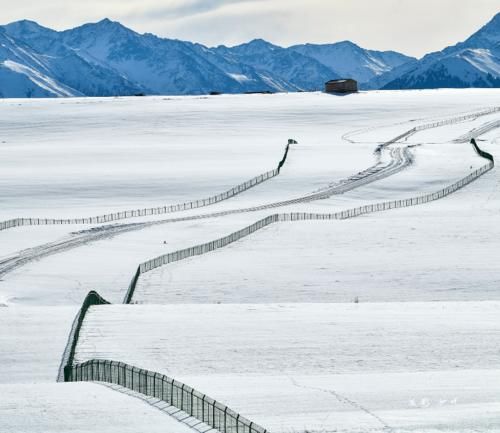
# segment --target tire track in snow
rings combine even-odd
[[[134,295],[140,275],[162,266],[188,258],[204,254],[227,246],[272,224],[285,221],[326,220],[340,220],[354,218],[363,215],[394,209],[420,205],[444,198],[463,188],[494,168],[494,159],[492,155],[479,149],[476,143],[472,140],[475,151],[482,157],[488,160],[488,164],[476,170],[453,184],[438,191],[410,198],[377,203],[328,214],[306,213],[295,212],[270,215],[238,231],[212,241],[159,256],[142,263],[138,267],[128,287],[124,300],[126,304],[132,303],[132,299]]]
[[[494,121],[488,122],[478,127],[473,129],[465,134],[452,141],[458,143],[464,143],[468,142],[473,138],[477,138],[487,133],[500,127],[500,120],[496,120]]]
[[[354,408],[363,412],[369,416],[373,418],[382,425],[385,430],[392,432],[395,430],[386,423],[383,419],[367,408],[359,403],[339,393],[334,390],[315,387],[309,385],[305,385],[299,384],[297,380],[293,377],[289,377],[289,379],[293,385],[299,388],[319,391],[325,393],[329,394],[335,397],[340,403],[348,405]]]
[[[328,198],[332,195],[342,193],[395,174],[411,164],[412,158],[408,146],[400,150],[392,149],[391,154],[393,162],[388,166],[376,171],[377,164],[358,174],[365,173],[359,179],[354,176],[339,184],[327,188],[323,191],[318,191],[299,198],[253,207],[216,212],[142,223],[100,226],[94,229],[78,232],[74,236],[18,252],[0,262],[0,278],[9,272],[29,262],[99,240],[113,237],[121,233],[138,230],[154,225],[177,222],[226,216],[233,214],[252,212]],[[440,123],[420,125],[418,130],[430,129],[455,123],[459,123],[469,119],[474,119],[500,110],[497,106],[480,112],[476,112],[448,119]],[[416,133],[417,126],[401,135],[378,146],[376,152],[379,156],[384,149],[400,140]],[[397,162],[393,163],[396,157]]]
[[[391,154],[392,160],[387,166],[372,167],[325,189],[297,198],[258,206],[214,212],[140,223],[118,224],[100,226],[87,230],[80,231],[58,240],[20,251],[0,260],[0,278],[12,271],[32,261],[38,260],[48,256],[62,252],[97,241],[115,237],[120,234],[139,230],[156,225],[186,221],[220,217],[237,214],[254,212],[329,198],[333,195],[341,194],[393,175],[402,170],[412,163],[412,156],[407,147],[392,149]]]
[[[108,238],[124,233],[140,229],[145,227],[146,223],[136,223],[134,224],[103,226],[70,235],[59,240],[23,250],[9,256],[0,259],[0,279],[6,274],[26,264],[43,258],[48,256],[88,244],[89,243]]]

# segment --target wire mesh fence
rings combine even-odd
[[[0,231],[15,227],[17,227],[23,225],[20,220],[22,219],[10,219],[12,220],[8,220],[0,222]]]
[[[87,312],[91,306],[109,304],[109,302],[104,299],[96,291],[90,291],[85,298],[82,305],[73,322],[72,326],[65,349],[63,353],[58,373],[57,381],[61,382],[65,381],[65,371],[73,365],[76,348],[81,328]]]
[[[253,233],[271,224],[278,222],[308,220],[340,220],[352,218],[366,214],[423,204],[440,199],[457,191],[481,176],[493,168],[494,164],[492,155],[482,151],[475,145],[478,150],[483,153],[485,158],[489,160],[489,163],[476,170],[453,184],[436,192],[422,195],[417,197],[389,201],[366,205],[330,214],[304,213],[273,214],[231,234],[213,241],[159,256],[140,264],[130,283],[123,303],[131,303],[141,274],[148,272],[161,266],[215,250],[224,247]]]
[[[414,130],[419,131],[438,127],[462,122],[468,120],[473,119],[498,112],[500,112],[500,107],[492,107],[487,109],[473,113],[468,114],[439,121],[417,126]]]
[[[481,126],[470,131],[454,140],[452,140],[456,143],[464,143],[469,141],[474,138],[481,136],[496,128],[500,128],[500,120],[496,120],[487,123]]]
[[[407,138],[412,135],[419,131],[425,130],[458,123],[468,120],[500,112],[500,107],[492,107],[487,109],[473,113],[468,114],[438,121],[416,126],[394,138],[386,142],[381,144],[376,148],[375,152],[379,153],[386,147],[397,142]],[[471,131],[469,140],[475,136]],[[477,130],[476,133],[477,136]]]
[[[222,193],[206,198],[174,205],[117,212],[98,216],[83,218],[56,219],[50,218],[18,218],[0,222],[0,231],[15,227],[25,226],[48,225],[87,224],[98,224],[107,223],[130,218],[152,216],[189,210],[207,206],[229,199],[243,192],[279,175],[281,170],[287,159],[290,144],[298,143],[294,140],[289,140],[283,157],[276,168],[266,172],[232,188]]]
[[[493,168],[494,164],[491,161],[490,163],[478,169],[471,173],[466,177],[455,183],[443,189],[436,192],[412,198],[396,200],[366,205],[346,210],[331,214],[301,213],[279,214],[279,221],[292,221],[318,219],[346,219],[355,217],[366,214],[393,209],[419,205],[443,198],[459,190]]]
[[[132,390],[164,401],[224,433],[266,433],[265,429],[243,417],[226,406],[184,384],[161,374],[141,369],[119,362],[104,360],[91,360],[74,366],[74,357],[81,327],[86,314],[91,305],[109,304],[95,292],[90,292],[85,299],[81,309],[75,318],[60,366],[58,380],[71,381],[101,381],[116,384]],[[494,167],[494,159],[492,155],[481,150],[473,140],[476,151],[490,162],[462,179],[436,192],[416,197],[366,205],[330,214],[306,213],[292,213],[271,215],[229,235],[210,242],[181,250],[154,258],[139,265],[129,287],[124,303],[131,302],[140,275],[167,264],[224,247],[265,227],[276,222],[287,221],[346,219],[381,211],[418,205],[440,199],[459,190],[484,174]]]
[[[138,280],[141,274],[147,272],[164,265],[209,252],[226,246],[261,229],[266,226],[278,221],[280,215],[274,214],[258,221],[249,226],[223,237],[210,242],[198,245],[188,248],[180,250],[157,257],[140,264],[130,284],[124,299],[124,303],[130,303],[134,294]]]
[[[274,169],[254,178],[223,193],[208,198],[175,205],[151,208],[148,208],[111,213],[99,216],[84,218],[58,219],[42,218],[19,218],[6,221],[0,222],[0,231],[14,227],[22,226],[45,225],[87,224],[99,224],[112,222],[129,218],[150,216],[176,212],[199,208],[217,203],[228,199],[249,189],[278,175],[280,170]]]
[[[181,410],[217,430],[223,433],[267,433],[266,429],[250,421],[225,405],[209,397],[182,383],[162,374],[142,369],[120,362],[105,360],[91,360],[83,363],[66,367],[65,376],[67,382],[86,381],[92,381],[112,383],[142,394],[161,400]]]
[[[139,209],[106,214],[98,216],[85,218],[60,219],[40,218],[18,218],[0,222],[0,231],[19,226],[46,225],[81,224],[99,224],[112,222],[129,218],[150,216],[189,210],[211,205],[230,198],[278,175],[287,157],[290,144],[297,143],[293,140],[289,140],[284,156],[277,168],[255,177],[223,193],[204,199],[186,202],[181,204],[160,207]],[[429,123],[417,126],[386,142],[379,145],[374,152],[379,153],[386,147],[412,135],[419,131],[457,123],[495,113],[500,111],[500,107],[494,107],[473,113]]]

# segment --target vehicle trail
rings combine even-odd
[[[372,168],[339,182],[320,191],[315,192],[293,199],[245,208],[233,209],[153,221],[137,223],[102,225],[86,230],[75,232],[59,240],[19,251],[0,260],[0,278],[12,271],[32,261],[38,260],[48,256],[101,240],[114,237],[121,234],[139,230],[149,227],[163,224],[220,217],[237,214],[254,212],[324,199],[336,194],[341,194],[392,175],[400,171],[412,163],[413,159],[407,147],[393,149],[391,152],[392,160],[389,164],[376,169]]]
[[[93,242],[116,236],[122,233],[139,230],[151,226],[170,223],[219,217],[235,214],[254,212],[318,200],[325,199],[337,194],[341,194],[375,181],[395,174],[408,166],[413,162],[413,158],[409,150],[411,146],[399,147],[391,149],[391,163],[385,166],[377,164],[357,174],[324,189],[296,198],[247,208],[235,209],[168,219],[140,223],[105,225],[74,233],[60,240],[20,251],[0,261],[0,278],[12,271],[32,261]],[[496,107],[482,112],[476,112],[453,118],[448,119],[441,123],[421,125],[418,130],[435,128],[449,124],[463,122],[469,119],[474,119],[500,110]],[[417,132],[417,128],[412,128],[403,134],[385,143],[378,145],[375,153],[379,159],[380,154],[390,146]]]
[[[329,394],[336,398],[340,403],[348,405],[354,408],[363,412],[381,424],[386,431],[392,432],[395,430],[386,423],[383,419],[373,412],[361,404],[345,396],[340,394],[334,390],[321,388],[308,385],[303,385],[299,383],[294,377],[289,377],[289,379],[293,385],[299,388],[313,390]]]

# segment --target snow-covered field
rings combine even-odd
[[[499,374],[500,354],[496,344],[500,330],[500,304],[496,302],[440,303],[414,303],[221,305],[111,306],[94,307],[87,317],[77,351],[77,362],[93,359],[116,359],[174,377],[225,403],[273,431],[285,432],[298,428],[326,431],[350,429],[361,431],[386,425],[394,428],[437,427],[442,423],[439,413],[447,419],[455,417],[463,421],[467,412],[467,422],[483,427],[500,422],[499,381],[488,382]],[[449,427],[459,425],[456,419]]]
[[[1,220],[16,217],[66,217],[89,216],[105,212],[169,204],[200,198],[220,192],[275,167],[281,158],[288,138],[295,138],[299,142],[290,161],[294,172],[286,170],[285,176],[292,179],[280,181],[274,193],[282,200],[284,193],[298,195],[365,168],[373,163],[372,151],[376,142],[390,139],[417,124],[493,106],[498,103],[498,90],[472,91],[372,92],[354,95],[348,98],[322,94],[299,94],[164,98],[126,98],[50,100],[0,100],[0,124]],[[361,129],[381,125],[390,126],[353,137],[359,144],[342,141],[343,134]],[[457,131],[457,137],[482,122],[465,122]],[[439,141],[433,134],[432,142]]]
[[[281,302],[351,302],[357,297],[361,302],[483,300],[500,300],[500,275],[498,261],[500,254],[500,227],[498,223],[500,212],[500,179],[494,170],[447,199],[412,208],[399,209],[343,221],[320,221],[288,222],[275,224],[214,253],[166,265],[141,276],[134,298],[136,302],[155,303],[189,303],[194,301],[202,303]],[[500,158],[499,147],[485,146]],[[369,189],[376,189],[379,184],[390,183],[388,179],[372,184]]]
[[[387,92],[364,92],[343,98],[324,94],[303,94],[43,100],[0,100],[0,221],[21,217],[71,218],[180,203],[216,195],[277,166],[289,138],[296,138],[280,175],[226,201],[193,210],[124,220],[108,225],[25,226],[0,231],[0,432],[67,431],[71,419],[73,431],[139,431],[145,424],[149,431],[185,431],[188,427],[131,396],[94,384],[53,384],[74,317],[86,293],[93,288],[113,303],[121,303],[138,264],[150,258],[220,238],[273,213],[300,212],[330,213],[370,203],[417,196],[444,188],[486,164],[463,137],[471,131],[485,131],[477,143],[500,160],[500,129],[489,127],[500,120],[500,112],[418,132],[384,150],[379,165],[374,148],[414,127],[499,106],[499,89]],[[345,220],[276,223],[217,251],[164,266],[141,276],[133,300],[140,305],[92,307],[84,323],[77,359],[108,358],[166,373],[218,399],[271,432],[495,432],[500,431],[500,355],[497,348],[500,335],[499,247],[500,179],[496,168],[460,191],[433,203]],[[413,161],[359,186],[355,182],[359,172],[391,164],[391,149],[409,147]],[[309,193],[332,190],[330,198],[310,201]],[[353,184],[343,195],[335,186]],[[97,413],[93,426],[84,421],[93,413]]]
[[[0,384],[39,383],[55,381],[63,352],[68,338],[69,330],[79,307],[77,305],[58,307],[28,307],[18,305],[0,308]]]
[[[36,433],[57,432],[63,433],[72,432],[83,433],[98,432],[121,433],[136,433],[144,430],[144,420],[148,421],[147,432],[191,433],[193,429],[170,416],[168,408],[156,407],[155,401],[143,401],[139,396],[117,391],[101,384],[81,383],[48,384],[28,385],[24,384],[0,385],[0,424],[3,433]]]

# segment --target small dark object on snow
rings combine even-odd
[[[348,78],[342,79],[331,80],[325,83],[325,93],[354,93],[358,91],[357,81],[353,79]]]

